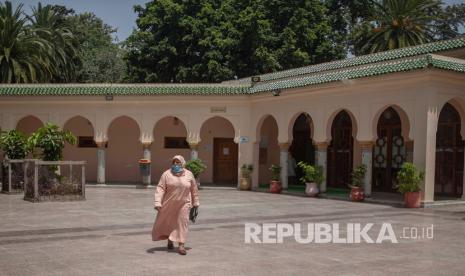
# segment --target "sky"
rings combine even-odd
[[[130,35],[132,30],[137,27],[135,23],[137,16],[133,8],[134,5],[143,5],[150,0],[39,0],[9,0],[16,4],[23,3],[25,7],[25,10],[28,14],[31,6],[36,6],[38,2],[42,2],[44,4],[55,4],[62,5],[74,9],[77,13],[88,12],[92,12],[102,19],[105,23],[117,28],[116,38],[120,41],[125,40]],[[465,3],[465,0],[445,0],[444,2],[448,4],[461,3]]]

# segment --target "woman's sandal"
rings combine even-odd
[[[185,246],[179,246],[178,249],[178,253],[181,255],[186,255],[187,253],[185,248],[183,247]]]
[[[174,247],[173,242],[169,240],[168,241],[167,248],[168,250],[172,250]]]

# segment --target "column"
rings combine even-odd
[[[191,154],[190,158],[191,160],[196,159],[198,159],[198,143],[189,143],[189,146],[191,150]]]
[[[259,166],[260,168],[259,159],[259,142],[256,142],[252,144],[253,149],[252,150],[252,161],[253,167],[251,184],[252,188],[250,188],[254,191],[257,191],[259,188]]]
[[[290,144],[288,143],[279,143],[280,151],[280,159],[281,173],[280,175],[282,187],[284,189],[288,189],[288,162],[289,152],[288,152]]]
[[[328,143],[326,142],[316,142],[315,145],[315,163],[323,168],[323,173],[324,179],[319,188],[320,188],[320,192],[322,193],[326,192],[327,183],[326,178],[327,180],[327,151]]]
[[[97,184],[100,185],[105,185],[105,162],[106,142],[97,142],[98,149],[97,150],[97,156],[98,160],[97,165],[98,163],[97,178]]]
[[[151,142],[144,142],[142,143],[143,147],[143,158],[151,161]],[[151,170],[148,176],[143,176],[142,178],[142,184],[148,187],[152,187],[151,182]],[[150,166],[151,168],[152,164],[150,164]]]
[[[364,180],[364,190],[365,196],[371,196],[372,186],[372,163],[373,149],[373,145],[374,145],[372,141],[361,141],[359,143],[361,150],[362,159],[362,163],[366,168],[366,172]]]
[[[465,200],[465,184],[464,186],[465,182],[465,173],[463,174],[462,189],[462,200]],[[465,150],[464,152],[464,159],[465,157]],[[464,143],[465,145],[465,140]]]
[[[422,108],[417,111],[415,123],[414,150],[414,156],[413,161],[415,165],[419,170],[424,172],[425,174],[424,182],[421,188],[423,193],[422,203],[434,202],[435,161],[436,151],[436,136],[439,112],[437,106],[429,106],[426,108]]]

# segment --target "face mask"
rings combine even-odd
[[[173,164],[171,167],[171,171],[176,174],[179,173],[181,173],[183,171],[183,167],[182,169],[181,165],[179,165]]]

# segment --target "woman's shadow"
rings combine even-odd
[[[146,250],[146,252],[150,254],[154,254],[156,252],[176,253],[178,253],[177,248],[175,245],[174,249],[167,249],[167,247],[166,246],[162,246],[160,247],[154,247]],[[186,251],[192,249],[189,247],[185,246]]]

